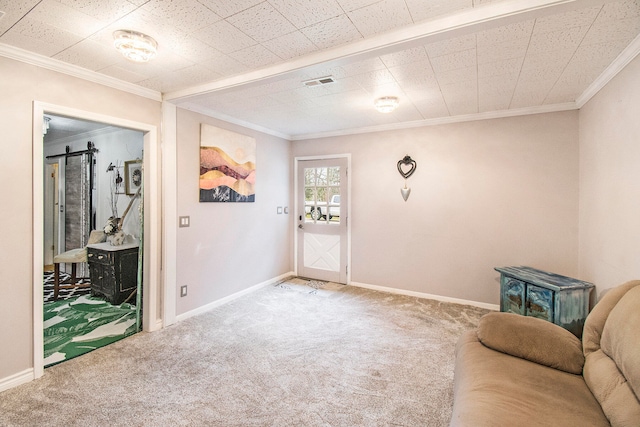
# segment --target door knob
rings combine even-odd
[[[299,229],[303,229],[304,228],[303,224],[299,224],[298,227]]]

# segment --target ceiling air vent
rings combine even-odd
[[[303,83],[305,86],[310,87],[320,85],[329,84],[335,82],[335,79],[331,76],[325,76],[327,77],[322,77],[305,81]]]

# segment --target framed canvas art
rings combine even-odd
[[[200,202],[255,202],[256,154],[256,142],[254,138],[206,124],[201,124],[200,163]]]

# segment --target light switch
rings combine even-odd
[[[289,213],[288,208],[288,206],[285,206],[284,209],[284,214],[288,214]]]
[[[189,227],[190,225],[190,217],[188,216],[180,216],[179,219],[179,227]]]
[[[277,214],[282,214],[283,210],[284,209],[280,206],[278,207],[277,208]]]

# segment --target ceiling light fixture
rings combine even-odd
[[[115,48],[122,53],[125,58],[135,62],[146,62],[153,58],[156,54],[157,48],[157,42],[151,37],[141,33],[129,30],[118,30],[113,33]]]
[[[389,113],[395,110],[399,106],[399,101],[397,97],[386,96],[376,99],[374,103],[375,107],[379,112],[384,113]]]

